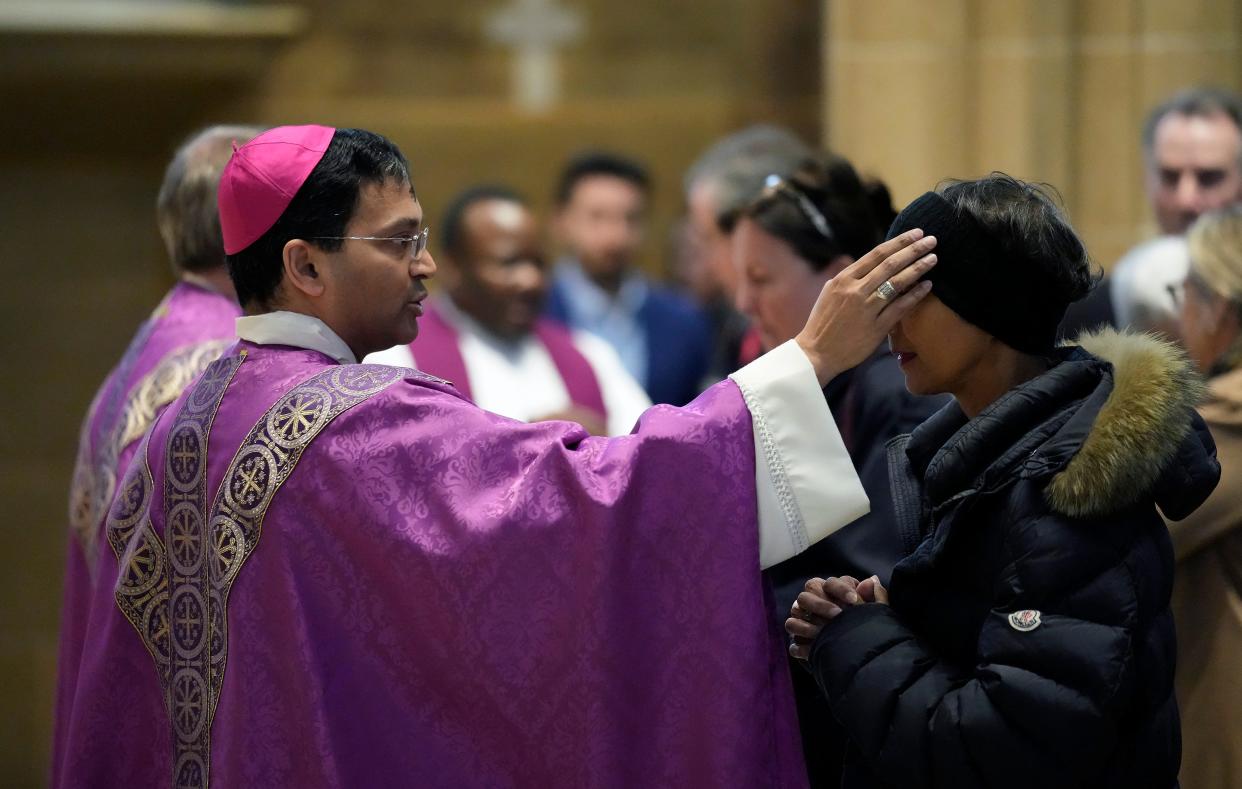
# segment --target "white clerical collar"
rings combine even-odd
[[[321,320],[309,315],[287,311],[275,311],[258,315],[240,317],[236,319],[236,332],[239,339],[261,345],[284,345],[318,351],[343,364],[357,364],[357,358],[347,344]]]

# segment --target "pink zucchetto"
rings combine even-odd
[[[319,162],[333,139],[335,128],[315,125],[278,127],[268,130],[235,150],[223,172],[218,192],[218,205],[225,252],[230,255],[240,252],[255,242],[277,222],[299,189]]]

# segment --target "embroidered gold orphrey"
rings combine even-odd
[[[70,498],[70,525],[80,544],[89,569],[94,573],[99,527],[116,489],[118,459],[124,448],[144,434],[162,408],[174,400],[206,367],[232,344],[233,340],[214,340],[181,347],[167,356],[131,390],[122,407],[118,399],[122,392],[103,394],[93,403],[81,433]],[[92,442],[91,429],[97,413],[103,411],[103,423],[112,427],[97,443]],[[117,386],[124,386],[127,365],[124,360],[119,367]],[[132,348],[135,357],[145,343],[136,342]],[[119,409],[119,418],[112,419]]]
[[[144,463],[135,465],[109,515],[108,534],[123,569],[116,592],[117,604],[142,637],[159,673],[174,733],[173,785],[178,788],[207,787],[210,773],[210,731],[223,683],[227,658],[227,607],[230,588],[260,538],[263,519],[271,502],[311,441],[338,415],[398,382],[408,370],[380,365],[347,365],[322,371],[294,387],[263,415],[241,444],[224,475],[210,510],[206,506],[207,443],[211,424],[223,394],[244,357],[236,356],[214,362],[188,397],[168,434],[165,469],[163,540],[155,531],[148,516],[153,485],[143,444]]]

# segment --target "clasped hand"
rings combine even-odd
[[[868,603],[888,604],[888,593],[876,575],[861,581],[849,576],[825,578],[813,578],[809,580],[793,605],[785,626],[792,638],[789,650],[793,657],[803,660],[808,659],[813,642],[827,623],[841,613],[846,607]]]

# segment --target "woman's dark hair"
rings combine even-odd
[[[808,159],[783,181],[783,188],[767,187],[736,215],[722,219],[722,228],[730,232],[742,216],[752,219],[769,233],[789,243],[814,271],[823,270],[836,256],[845,255],[857,260],[879,243],[896,213],[887,188],[879,180],[861,178],[847,159],[836,154],[827,154],[820,158]],[[804,196],[811,207],[820,212],[830,232],[825,235],[796,195]]]
[[[391,180],[403,183],[410,183],[408,162],[395,144],[383,136],[361,129],[337,129],[326,151],[275,224],[257,240],[243,250],[226,258],[230,276],[242,305],[269,305],[283,276],[283,248],[290,239],[303,239],[324,250],[335,251],[341,248],[341,240],[316,240],[317,237],[342,236],[356,209],[361,188],[365,184],[377,184]]]
[[[960,214],[968,214],[1001,247],[1006,257],[1038,267],[1044,275],[1041,279],[1049,290],[1048,295],[1066,306],[1086,296],[1102,276],[1102,271],[1095,270],[1083,243],[1069,223],[1062,209],[1060,194],[1048,184],[1021,181],[1001,172],[994,172],[980,179],[941,182],[936,191]]]

